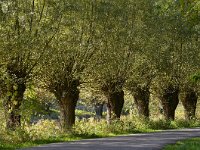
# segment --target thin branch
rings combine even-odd
[[[62,18],[62,15],[60,18],[56,32],[46,41],[45,45],[41,51],[42,51],[41,55],[37,58],[39,59],[36,59],[35,63],[34,63],[27,73],[27,75],[29,75],[35,67],[37,64],[38,66],[39,61],[44,55],[46,51],[45,51],[48,47],[49,45],[56,35],[58,33]]]
[[[30,26],[30,33],[32,31],[33,21],[34,14],[35,4],[35,0],[33,0],[32,3],[31,15]]]

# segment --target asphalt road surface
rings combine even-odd
[[[72,142],[60,143],[55,143],[51,144],[43,145],[37,147],[25,149],[23,150],[160,150],[166,145],[175,143],[180,140],[196,137],[200,137],[200,128],[196,128],[194,129],[189,129],[173,130],[169,130],[161,132],[142,134],[134,134],[123,136],[108,138],[91,139]]]

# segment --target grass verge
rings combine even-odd
[[[194,139],[189,139],[177,142],[177,143],[173,145],[169,145],[164,148],[164,150],[199,150],[200,148],[200,138],[192,138]]]
[[[19,129],[14,132],[12,131],[0,130],[0,149],[15,150],[13,149],[25,148],[39,145],[52,143],[72,141],[91,138],[112,137],[112,136],[129,134],[138,133],[142,133],[153,132],[161,130],[169,129],[188,128],[200,126],[199,120],[193,121],[188,122],[183,120],[179,120],[170,122],[168,122],[161,120],[154,121],[150,120],[141,120],[137,118],[123,117],[122,116],[121,120],[117,120],[112,122],[112,124],[108,125],[105,120],[98,121],[94,119],[82,120],[77,121],[75,127],[70,132],[64,133],[60,130],[59,124],[57,121],[47,120],[41,120],[37,123],[32,125],[26,125],[20,129]]]
[[[22,148],[26,148],[40,145],[53,143],[64,142],[74,141],[84,139],[97,138],[101,138],[97,136],[78,135],[71,135],[67,134],[65,135],[61,135],[57,137],[53,137],[46,139],[39,139],[31,141],[19,142],[10,141],[12,142],[10,143],[7,141],[0,140],[0,150],[13,150]]]

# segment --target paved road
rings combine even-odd
[[[27,150],[161,150],[165,145],[175,143],[180,140],[195,137],[200,137],[200,128],[197,128],[193,129],[189,129],[173,130],[169,130],[161,132],[144,134],[134,134],[126,136],[122,136],[109,138],[94,139],[77,141],[73,142],[61,143],[59,143],[44,145],[37,147],[26,149]]]

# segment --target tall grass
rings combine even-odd
[[[25,147],[34,145],[47,143],[67,141],[75,140],[85,138],[91,138],[104,137],[113,136],[121,134],[139,133],[144,132],[151,132],[156,130],[171,129],[187,127],[193,127],[200,126],[200,120],[192,121],[188,122],[181,119],[172,122],[168,122],[161,120],[151,120],[149,121],[141,120],[137,117],[127,116],[122,116],[121,120],[117,120],[113,121],[109,126],[105,120],[98,121],[93,118],[82,120],[77,120],[75,125],[73,129],[69,132],[63,133],[60,128],[60,124],[56,121],[48,120],[41,120],[37,123],[32,125],[26,125],[19,129],[14,132],[1,129],[0,144],[0,148],[6,147],[15,148]]]
[[[185,121],[184,119],[182,106],[180,105],[177,110],[176,115],[176,120],[174,121],[167,122],[163,120],[161,115],[158,112],[152,113],[150,120],[143,120],[139,118],[135,112],[132,114],[126,116],[122,116],[120,120],[114,120],[109,126],[105,119],[98,121],[93,118],[86,119],[76,120],[76,124],[71,131],[63,133],[61,130],[59,122],[54,120],[41,120],[34,124],[28,124],[24,123],[22,127],[14,132],[5,130],[5,122],[4,118],[3,111],[1,111],[0,116],[1,121],[0,124],[0,149],[14,149],[23,147],[27,147],[35,145],[56,142],[76,140],[86,138],[92,138],[113,136],[121,134],[128,134],[135,133],[150,132],[159,130],[170,129],[185,128],[196,127],[200,126],[200,110],[198,105],[197,111],[197,115],[198,119],[191,121]],[[82,112],[79,112],[80,116]]]

